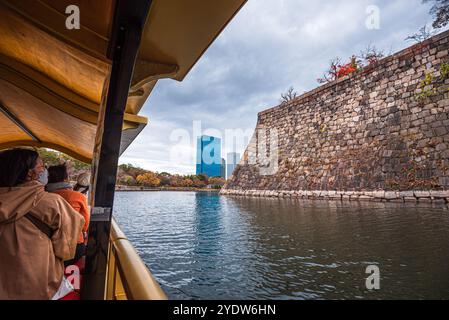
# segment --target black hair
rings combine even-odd
[[[39,157],[39,155],[36,151],[28,149],[14,148],[16,149],[11,149],[0,152],[0,187],[14,187],[26,182],[29,171],[35,168]]]
[[[48,183],[54,183],[63,182],[68,179],[69,175],[68,176],[67,166],[64,164],[61,165],[51,166],[48,169]]]

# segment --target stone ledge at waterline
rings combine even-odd
[[[448,200],[449,177],[449,31],[447,31],[386,58],[355,73],[320,87],[291,101],[259,113],[256,130],[239,164],[221,192],[225,194],[268,196],[286,196],[340,198],[363,200],[382,199],[394,201],[444,201]],[[275,172],[261,174],[263,168],[267,166],[267,159],[259,159],[259,154],[277,155]],[[272,132],[277,134],[277,143],[270,146],[268,138]]]
[[[448,203],[449,203],[449,191],[322,191],[318,190],[312,191],[294,191],[254,190],[223,190],[219,193],[222,195],[243,196],[252,197],[268,197],[283,198],[323,200],[335,200],[358,201],[374,201],[403,202]]]

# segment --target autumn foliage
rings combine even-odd
[[[373,45],[368,45],[365,50],[361,51],[359,55],[353,55],[346,64],[338,57],[330,61],[330,65],[328,69],[324,74],[322,78],[316,79],[320,83],[328,83],[344,77],[355,72],[368,65],[371,65],[376,63],[385,56],[383,51],[379,50]]]
[[[134,186],[155,187],[191,188],[205,188],[209,186],[215,188],[223,186],[225,182],[225,179],[218,177],[209,178],[205,175],[201,174],[197,175],[185,175],[171,174],[166,172],[158,173],[139,168],[129,164],[124,164],[119,166],[117,178],[117,184],[120,185]]]
[[[352,56],[350,62],[343,64],[342,63],[340,58],[336,58],[331,61],[329,69],[326,72],[323,77],[318,79],[318,83],[326,83],[331,82],[350,74],[357,71],[361,66],[361,62],[355,57],[357,56]]]
[[[136,180],[139,185],[141,185],[151,187],[156,187],[160,185],[161,181],[155,173],[151,172],[148,172],[137,176]]]

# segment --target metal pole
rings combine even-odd
[[[102,102],[102,107],[100,111],[95,154],[93,164],[94,178],[92,195],[93,200],[86,261],[86,265],[82,289],[82,299],[93,300],[100,300],[105,298],[105,288],[112,214],[117,170],[124,114],[134,67],[144,26],[152,0],[137,0],[131,1],[119,0],[116,4],[113,28],[108,55],[112,60],[112,69],[106,96],[106,103]]]

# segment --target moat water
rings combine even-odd
[[[445,206],[386,203],[356,203],[227,197],[215,193],[175,192],[117,192],[114,213],[117,221],[171,299],[449,299],[449,209]],[[375,264],[380,270],[380,290],[366,289],[366,267]]]

